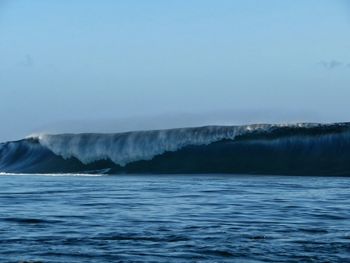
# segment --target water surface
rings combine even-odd
[[[0,254],[1,262],[35,261],[48,262],[350,262],[350,179],[346,177],[311,177],[212,175],[154,175],[82,176],[0,175]]]

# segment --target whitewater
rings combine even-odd
[[[236,126],[212,126],[146,131],[139,131],[109,134],[98,133],[66,134],[44,134],[32,135],[22,140],[2,143],[0,147],[0,172],[7,173],[144,173],[245,173],[253,174],[350,175],[350,123],[321,124],[317,123],[299,123],[297,124],[260,124]]]

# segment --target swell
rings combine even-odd
[[[8,142],[0,145],[0,172],[35,173],[181,173],[229,173],[311,175],[350,175],[350,123],[339,123],[337,124],[256,125],[244,126],[214,126],[153,131],[147,131],[112,134],[77,134],[43,135],[14,142]]]
[[[3,143],[5,144],[0,145],[0,171],[6,173],[79,173],[84,171],[88,173],[101,172],[106,172],[108,168],[114,165],[112,162],[105,160],[97,161],[87,164],[85,164],[75,158],[70,158],[66,159],[61,156],[55,154],[47,148],[41,145],[38,139],[31,138],[18,141]]]

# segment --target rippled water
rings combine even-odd
[[[306,177],[193,175],[102,176],[98,177],[74,176],[2,175],[0,179],[0,262],[36,261],[41,262],[350,262],[350,178],[342,177]]]

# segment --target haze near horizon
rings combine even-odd
[[[348,120],[350,88],[350,35],[343,32],[348,32],[350,24],[350,3],[344,0],[328,1],[324,0],[296,1],[259,0],[215,1],[85,1],[17,1],[0,1],[0,118],[2,125],[0,132],[0,141],[19,139],[34,132],[104,132],[214,124],[240,124],[258,122],[335,122]]]

